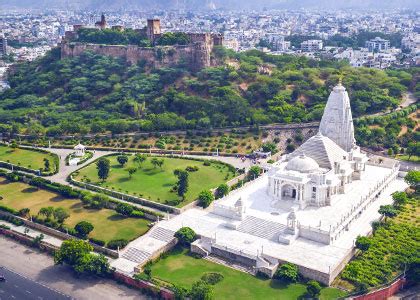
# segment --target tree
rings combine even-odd
[[[299,274],[298,271],[298,267],[295,265],[291,263],[285,263],[279,267],[275,274],[275,277],[283,281],[288,283],[291,282],[297,282]]]
[[[133,160],[136,164],[138,164],[139,167],[141,167],[142,163],[146,161],[147,157],[145,154],[142,154],[136,153]]]
[[[130,167],[126,169],[129,175],[130,180],[131,179],[133,174],[137,172],[137,168],[135,167]]]
[[[130,216],[134,210],[134,209],[131,205],[124,203],[118,203],[116,207],[116,211],[121,214],[125,216]]]
[[[66,219],[70,216],[63,207],[59,207],[55,209],[53,213],[54,218],[58,221],[56,222],[62,223],[60,224],[64,223],[65,219]]]
[[[205,282],[201,280],[198,281],[192,285],[192,288],[190,294],[190,298],[196,300],[210,300],[214,298],[214,294],[213,287]]]
[[[404,179],[406,183],[410,185],[412,187],[417,191],[419,189],[420,181],[420,171],[414,170],[410,170],[407,174]]]
[[[45,171],[49,171],[50,169],[50,161],[46,158],[44,158],[44,169]]]
[[[128,161],[128,156],[126,155],[119,155],[118,157],[117,155],[117,159],[118,163],[121,165],[122,168]]]
[[[96,165],[98,173],[98,177],[104,182],[108,177],[110,169],[110,163],[109,159],[105,158],[101,158],[97,161]]]
[[[75,272],[80,275],[80,274],[84,274],[100,276],[104,276],[108,275],[110,271],[109,268],[109,263],[107,258],[102,254],[97,255],[93,253],[89,253],[84,255],[79,259],[74,267]]]
[[[320,283],[314,280],[310,280],[307,284],[307,291],[308,295],[316,299],[319,297],[321,290],[322,289]]]
[[[21,209],[20,209],[18,213],[19,215],[20,216],[25,218],[26,216],[27,218],[30,212],[30,209],[28,208],[23,208]],[[0,195],[0,200],[2,199]]]
[[[71,266],[75,266],[79,259],[85,255],[93,251],[93,247],[85,241],[73,239],[68,240],[64,240],[59,250],[55,252],[54,259],[55,264],[61,264],[65,263]]]
[[[269,142],[267,142],[262,145],[262,150],[265,152],[270,152],[271,154],[275,154],[277,151],[277,147],[275,143]]]
[[[177,185],[178,189],[177,191],[179,196],[183,198],[184,199],[186,192],[187,194],[189,183],[189,174],[188,172],[183,170],[179,170],[178,173],[178,180]]]
[[[229,189],[230,189],[228,185],[224,183],[224,184],[219,185],[217,189],[216,190],[216,198],[218,199],[223,197],[229,193]]]
[[[158,167],[159,166],[162,170],[162,166],[164,165],[164,160],[162,159],[159,160],[158,159],[156,163]]]
[[[356,248],[361,250],[363,251],[367,251],[371,245],[372,242],[370,238],[363,236],[358,236],[356,240]]]
[[[250,179],[254,179],[259,176],[261,172],[261,168],[258,166],[254,166],[250,167],[250,168],[248,172],[248,176]]]
[[[397,214],[397,212],[395,208],[391,205],[382,205],[381,207],[380,205],[379,211],[378,211],[381,215],[385,217],[385,221],[386,221],[388,217],[392,218],[396,216]]]
[[[94,229],[94,227],[90,222],[84,221],[80,221],[82,222],[77,223],[74,228],[78,234],[81,238],[86,238],[90,232]]]
[[[50,206],[51,207],[44,207],[39,210],[38,214],[43,215],[44,215],[46,219],[50,219],[54,211],[54,208]]]
[[[416,142],[409,142],[407,148],[408,159],[410,160],[412,155],[420,156],[420,143]]]
[[[151,162],[155,169],[159,164],[159,159],[155,157],[153,158],[152,158]]]
[[[189,227],[182,227],[175,233],[175,237],[177,238],[179,243],[185,246],[187,246],[194,242],[196,238],[196,234],[193,229],[192,229]]]
[[[212,202],[215,198],[212,192],[208,190],[207,190],[200,192],[198,199],[198,204],[204,208],[207,208]]]
[[[404,192],[396,192],[392,194],[392,197],[394,201],[394,205],[398,207],[405,205],[408,201],[408,197],[406,193]]]
[[[110,273],[108,260],[105,256],[92,253],[93,248],[90,244],[85,241],[79,240],[71,239],[63,241],[63,242],[59,250],[55,252],[54,261],[56,265],[61,264],[67,264],[71,266],[77,274],[87,274],[100,276],[104,276]]]

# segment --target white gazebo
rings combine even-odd
[[[87,148],[83,145],[79,143],[79,144],[74,147],[75,152],[75,156],[80,157],[84,156],[85,154],[85,148]]]

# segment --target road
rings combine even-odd
[[[149,299],[138,291],[119,284],[112,280],[92,278],[76,278],[68,267],[64,266],[54,266],[53,259],[51,256],[28,248],[10,239],[0,236],[0,265],[6,268],[24,276],[34,284],[43,285],[67,295],[75,299],[90,300],[139,299],[137,300]],[[40,298],[18,297],[16,290],[12,290],[16,299],[4,297],[2,293],[0,292],[0,299],[12,299],[16,300],[33,299],[41,300]],[[17,286],[22,288],[23,292],[29,295],[26,290],[33,292],[20,282]],[[69,299],[67,298],[50,298],[45,297],[44,300],[57,299]],[[2,288],[4,283],[0,283],[0,291]],[[8,278],[7,285],[9,281],[13,284],[13,281]],[[10,275],[6,274],[7,278]]]
[[[66,299],[71,299],[71,297],[48,287],[40,284],[21,275],[11,271],[5,268],[0,268],[0,274],[6,278],[6,282],[0,282],[0,300],[25,299],[34,299],[38,300],[47,299],[53,299],[57,300]]]

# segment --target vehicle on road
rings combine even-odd
[[[2,275],[0,275],[0,282],[5,282],[6,280],[6,278]]]

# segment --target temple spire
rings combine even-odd
[[[319,131],[322,135],[326,136],[347,152],[350,152],[355,143],[354,134],[354,129],[350,105],[350,100],[347,92],[344,86],[342,86],[340,77],[339,83],[335,86],[329,96],[323,116],[320,124]]]

